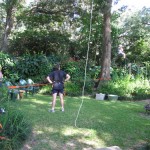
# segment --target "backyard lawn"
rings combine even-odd
[[[65,112],[60,112],[60,105],[59,98],[57,98],[56,109],[55,113],[47,112],[50,107],[51,96],[37,94],[14,102],[10,102],[10,106],[19,110],[23,112],[32,125],[33,129],[32,133],[28,140],[25,144],[23,150],[81,150],[91,150],[108,146],[118,146],[124,150],[126,150],[133,146],[143,142],[149,142],[150,138],[150,116],[146,115],[144,108],[145,102],[132,102],[122,101],[124,102],[116,101],[98,101],[94,99],[86,97],[84,98],[84,102],[80,112],[79,117],[77,121],[77,127],[75,127],[75,121],[79,107],[81,103],[81,97],[65,97]]]

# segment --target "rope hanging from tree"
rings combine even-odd
[[[75,121],[75,125],[77,128],[77,121],[82,107],[84,100],[84,96],[86,81],[87,67],[87,65],[89,56],[90,44],[91,37],[92,23],[92,18],[93,8],[93,4],[94,0],[92,0],[91,7],[90,15],[91,13],[90,22],[90,27],[88,41],[88,47],[86,57],[85,71],[84,76],[84,82],[82,90],[82,100],[78,110],[77,115]]]

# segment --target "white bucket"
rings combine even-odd
[[[109,100],[118,100],[118,95],[109,94],[108,97]]]
[[[105,94],[99,93],[101,94],[96,94],[96,100],[104,100],[105,96]]]

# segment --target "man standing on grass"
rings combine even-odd
[[[68,81],[70,79],[70,75],[65,72],[62,70],[60,70],[60,65],[56,65],[54,68],[54,72],[53,70],[47,77],[48,82],[51,84],[52,84],[52,92],[53,96],[52,103],[52,109],[48,111],[53,112],[55,112],[55,107],[57,94],[59,94],[61,105],[62,108],[61,109],[64,113],[64,100],[63,96],[64,88],[64,81]]]

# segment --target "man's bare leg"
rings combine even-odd
[[[62,109],[63,112],[64,110],[64,103],[63,94],[61,93],[59,93],[60,101]]]
[[[52,111],[54,111],[56,102],[57,93],[55,93],[53,94],[52,107]]]

